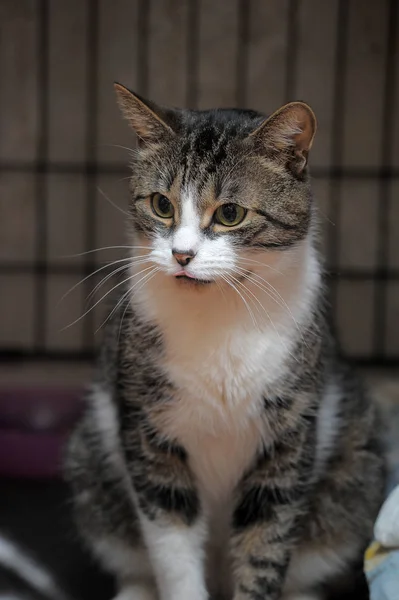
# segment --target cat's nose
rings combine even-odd
[[[172,249],[172,253],[177,262],[182,266],[187,266],[192,259],[194,258],[195,254],[192,250],[188,250],[184,251],[175,249]]]

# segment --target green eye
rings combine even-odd
[[[159,193],[154,193],[151,198],[151,206],[154,213],[158,216],[165,219],[174,217],[174,208],[171,202],[163,195]]]
[[[232,227],[237,225],[243,221],[246,215],[246,210],[242,207],[236,204],[231,203],[222,205],[216,210],[215,214],[215,218],[216,222],[224,226],[228,227]]]

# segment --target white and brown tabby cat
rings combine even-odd
[[[209,596],[236,600],[317,599],[356,573],[382,498],[384,474],[375,407],[339,355],[330,329],[316,236],[316,219],[306,162],[317,126],[313,112],[305,103],[291,102],[268,118],[254,111],[221,109],[201,111],[160,108],[116,84],[119,105],[140,140],[131,178],[130,226],[131,258],[117,309],[109,320],[94,382],[87,396],[87,412],[71,438],[66,471],[72,485],[80,530],[96,554],[118,578],[121,600],[206,600]]]

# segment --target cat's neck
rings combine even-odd
[[[285,251],[272,269],[262,268],[262,265],[255,265],[253,278],[240,283],[233,281],[231,285],[224,283],[206,285],[198,289],[178,282],[172,277],[160,273],[149,282],[132,300],[143,317],[156,322],[162,331],[166,341],[178,337],[182,343],[195,345],[198,341],[198,336],[206,338],[209,346],[228,340],[233,332],[241,331],[243,335],[259,332],[289,336],[296,336],[301,325],[307,321],[313,305],[315,295],[320,285],[321,271],[317,255],[310,240],[305,240],[293,253]]]

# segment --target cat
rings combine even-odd
[[[316,130],[316,118],[309,105],[299,102],[288,103],[268,118],[255,111],[232,109],[198,111],[162,108],[115,83],[119,106],[138,137],[130,185],[128,273],[107,323],[94,380],[87,394],[86,410],[69,443],[65,473],[72,487],[77,520],[83,537],[104,566],[116,575],[120,591],[117,600],[204,600],[217,597],[236,600],[321,600],[325,593],[356,574],[383,496],[384,462],[380,448],[377,409],[341,356],[331,330],[319,243],[316,208],[312,196],[307,159]]]

